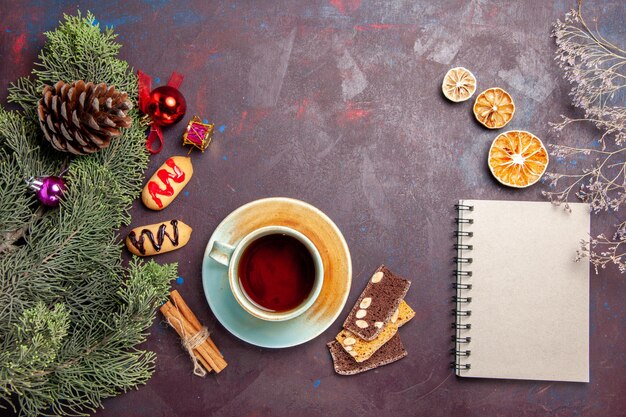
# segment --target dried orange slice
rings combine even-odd
[[[504,127],[512,118],[515,111],[515,105],[510,95],[505,90],[498,88],[491,88],[484,91],[478,95],[475,101],[473,109],[476,119],[487,128],[496,129]]]
[[[496,179],[501,183],[510,187],[525,188],[537,182],[545,172],[549,161],[548,153],[541,140],[531,133],[524,131],[513,130],[498,135],[493,142],[489,150],[488,161],[489,168]]]
[[[442,85],[442,90],[445,97],[454,102],[459,102],[467,100],[473,95],[476,89],[476,78],[470,71],[462,67],[457,67],[449,70],[444,77]]]

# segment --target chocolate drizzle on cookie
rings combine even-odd
[[[156,240],[153,233],[148,229],[142,229],[138,240],[136,234],[133,230],[129,233],[128,237],[132,245],[136,247],[139,252],[144,256],[146,252],[144,245],[146,236],[149,239],[156,252],[160,251],[165,238],[167,236],[173,246],[178,246],[179,235],[178,230],[178,221],[175,219],[170,221],[173,228],[174,238],[167,231],[166,233],[167,224],[164,223],[160,225],[158,230]]]

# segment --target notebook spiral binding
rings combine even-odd
[[[472,284],[465,281],[472,276],[472,271],[465,269],[473,263],[473,259],[468,252],[473,250],[473,245],[463,240],[472,237],[474,232],[463,230],[464,226],[473,224],[473,219],[466,216],[474,210],[473,206],[465,204],[456,204],[455,208],[459,216],[454,218],[457,225],[457,229],[454,233],[457,242],[452,247],[457,251],[457,255],[453,258],[456,268],[453,272],[455,281],[452,286],[456,294],[450,300],[456,305],[452,312],[455,317],[455,321],[451,326],[455,333],[452,337],[455,346],[450,352],[456,359],[450,364],[457,374],[461,371],[466,371],[471,369],[471,364],[465,361],[471,355],[471,350],[467,348],[471,342],[471,337],[466,334],[471,328],[471,323],[467,323],[472,311],[468,307],[472,300],[469,292],[472,288]]]

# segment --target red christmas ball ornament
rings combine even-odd
[[[163,138],[162,127],[174,124],[182,119],[186,111],[186,102],[183,96],[178,89],[182,82],[183,76],[177,72],[173,72],[166,86],[158,87],[154,89],[151,88],[152,80],[150,76],[138,70],[138,102],[140,110],[145,114],[144,122],[151,125],[150,132],[146,141],[146,148],[150,153],[155,154],[161,151],[163,144]]]
[[[149,96],[149,100],[146,107],[146,113],[150,118],[154,124],[161,126],[171,125],[181,120],[184,116],[186,112],[186,102],[184,97],[179,90],[171,86],[166,85],[158,87],[151,91]]]

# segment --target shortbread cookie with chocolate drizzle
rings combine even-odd
[[[188,243],[193,229],[181,221],[175,219],[168,222],[160,223],[134,228],[125,239],[125,243],[130,252],[138,256],[150,256],[175,250],[184,246]]]
[[[376,338],[381,332],[385,324],[390,320],[392,316],[397,310],[401,302],[404,298],[410,286],[411,282],[393,273],[382,264],[374,273],[371,277],[365,289],[359,298],[343,324],[344,328],[359,336],[363,340],[370,341]]]

